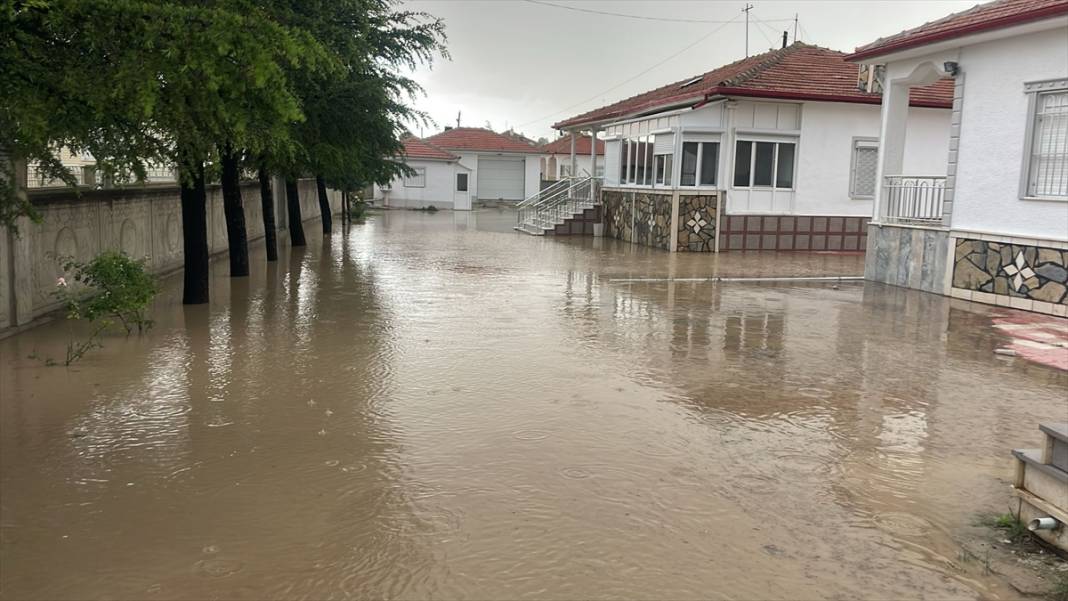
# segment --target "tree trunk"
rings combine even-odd
[[[278,254],[276,234],[275,208],[270,179],[270,175],[267,171],[265,167],[261,166],[258,171],[264,229],[267,260],[273,262],[278,260]]]
[[[330,234],[332,230],[332,214],[326,187],[325,182],[322,176],[316,176],[316,181],[323,232],[325,234]]]
[[[246,225],[240,188],[240,170],[238,154],[228,146],[221,150],[222,186],[225,219],[229,246],[230,277],[244,277],[249,275],[248,243]]]
[[[306,242],[302,222],[301,210],[298,185],[298,180],[294,177],[286,177],[286,193],[289,227],[291,242],[291,246],[296,247],[306,246]]]
[[[183,176],[180,191],[183,233],[184,271],[183,305],[202,304],[209,302],[209,261],[207,215],[207,200],[203,161],[198,161],[189,166],[189,178]]]

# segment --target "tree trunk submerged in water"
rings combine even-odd
[[[258,171],[264,231],[264,236],[267,260],[271,262],[278,260],[278,254],[276,232],[275,208],[270,179],[270,175],[262,165]]]
[[[244,277],[249,275],[249,265],[247,232],[240,187],[240,170],[238,154],[228,147],[221,150],[222,186],[225,218],[229,248],[230,277]]]
[[[295,247],[302,246],[306,246],[306,241],[303,228],[298,183],[296,177],[286,177],[286,192],[288,216],[291,245]]]
[[[180,193],[182,216],[184,261],[183,304],[203,304],[209,302],[209,259],[207,221],[206,215],[207,207],[204,167],[202,160],[188,166],[189,176],[181,179]]]
[[[324,234],[330,234],[332,231],[332,214],[324,178],[321,176],[316,176],[317,191],[323,231]]]

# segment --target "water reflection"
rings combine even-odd
[[[982,315],[926,295],[871,285],[768,285],[619,281],[668,274],[691,277],[859,272],[863,262],[854,256],[750,253],[715,256],[673,255],[603,239],[533,238],[513,233],[514,213],[493,210],[469,213],[388,212],[322,239],[309,225],[309,247],[285,251],[276,265],[254,255],[252,276],[231,282],[217,262],[211,306],[183,308],[173,280],[156,306],[157,327],[149,337],[114,338],[76,369],[45,368],[27,354],[61,352],[67,333],[61,322],[0,342],[0,553],[2,598],[286,598],[549,597],[792,598],[1013,597],[996,577],[951,568],[955,533],[975,512],[1002,508],[1005,448],[1029,445],[1034,423],[1061,411],[1068,377],[1044,367],[1000,362],[990,352],[999,342]]]

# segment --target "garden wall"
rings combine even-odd
[[[5,228],[0,228],[0,334],[7,328],[22,325],[59,307],[52,295],[60,269],[54,255],[69,256],[85,261],[107,249],[121,250],[136,258],[145,258],[152,273],[161,274],[180,269],[183,264],[182,226],[179,188],[175,186],[147,186],[135,188],[82,191],[78,196],[71,188],[33,192],[30,197],[41,216],[40,224],[21,218],[17,236]],[[212,256],[228,251],[221,186],[208,186],[208,246]],[[241,185],[249,242],[262,238],[264,234],[258,182],[246,182]],[[306,222],[320,219],[315,180],[306,179],[299,182],[303,218]],[[273,184],[276,223],[280,243],[288,240],[287,214],[283,181],[276,178]],[[333,212],[340,212],[342,195],[332,189],[329,193]]]

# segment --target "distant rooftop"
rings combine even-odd
[[[466,150],[496,152],[527,153],[536,153],[540,152],[538,148],[513,137],[482,128],[460,127],[456,128],[449,128],[442,132],[424,139],[424,141],[441,148],[454,151],[459,150]]]
[[[571,140],[570,136],[563,136],[553,141],[545,144],[540,147],[541,151],[547,154],[570,154],[571,150]],[[576,137],[576,155],[589,156],[591,149],[591,137],[587,135]],[[603,156],[605,149],[605,144],[603,140],[597,140],[597,148],[596,153]]]
[[[411,136],[406,138],[402,141],[404,146],[404,154],[406,158],[421,159],[431,159],[451,161],[460,158],[455,155],[416,137]]]

